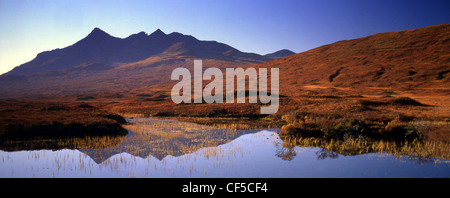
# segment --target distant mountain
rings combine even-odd
[[[168,87],[174,82],[170,80],[171,71],[177,67],[193,68],[193,59],[202,59],[205,67],[227,68],[232,67],[244,67],[252,64],[265,62],[273,59],[254,53],[242,52],[226,44],[214,41],[201,41],[192,36],[174,32],[167,35],[159,29],[149,35],[144,32],[137,33],[124,38],[117,38],[96,27],[84,38],[72,45],[64,48],[39,53],[35,59],[16,67],[12,70],[0,76],[0,97],[47,96],[57,96],[75,94],[137,90],[147,90],[155,88]]]
[[[57,49],[40,53],[36,58],[29,62],[19,66],[10,71],[5,75],[21,75],[60,70],[88,64],[97,64],[106,65],[103,69],[110,69],[114,65],[126,63],[130,63],[146,59],[150,57],[164,53],[173,55],[209,59],[214,59],[234,62],[239,61],[251,63],[257,63],[266,61],[271,59],[254,53],[245,53],[225,44],[214,41],[201,41],[192,36],[180,34],[175,32],[167,35],[159,29],[149,35],[144,32],[137,33],[123,39],[112,36],[98,28],[94,28],[89,35],[72,45],[62,49]]]
[[[271,53],[264,55],[265,57],[272,58],[279,58],[292,55],[296,53],[289,50],[285,49],[282,50],[281,50]]]

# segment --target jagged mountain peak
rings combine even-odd
[[[134,34],[131,35],[124,39],[131,39],[144,40],[148,38],[148,36],[146,32],[142,31],[141,32]]]
[[[107,36],[112,36],[110,35],[106,32],[97,27],[95,27],[90,33],[88,36],[88,37],[92,37]]]
[[[150,34],[149,37],[155,37],[157,38],[166,36],[166,35],[161,29],[157,29],[157,30]]]

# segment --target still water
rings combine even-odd
[[[147,118],[133,118],[127,120],[130,122],[128,135],[124,137],[101,139],[91,138],[88,143],[78,144],[73,148],[55,147],[35,146],[7,148],[0,149],[0,177],[116,177],[154,177],[158,178],[169,177],[177,178],[196,177],[236,177],[240,178],[253,177],[257,178],[318,177],[371,177],[387,177],[391,178],[416,177],[450,177],[450,161],[439,159],[421,159],[410,156],[397,157],[390,154],[376,153],[348,156],[341,155],[321,148],[311,147],[299,147],[287,148],[283,147],[283,141],[278,137],[277,130],[241,130],[221,129],[176,121]]]

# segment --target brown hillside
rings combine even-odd
[[[297,54],[256,65],[255,67],[280,67],[280,73],[281,93],[299,95],[299,90],[311,87],[328,87],[353,88],[359,91],[354,94],[370,93],[379,88],[388,89],[394,91],[403,91],[408,90],[418,93],[431,93],[448,94],[450,85],[450,39],[450,24],[443,24],[434,26],[397,32],[381,33],[358,39],[341,41],[313,49],[306,52]]]

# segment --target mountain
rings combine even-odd
[[[263,56],[270,58],[275,58],[273,59],[289,56],[294,54],[296,53],[286,49],[282,49],[284,50],[280,50],[272,53],[270,53]]]
[[[387,90],[392,91],[405,91],[421,93],[431,93],[450,94],[450,24],[444,24],[427,27],[395,32],[381,33],[362,38],[341,41],[326,45],[301,53],[250,66],[258,68],[280,68],[280,94],[293,95],[303,94],[306,90],[314,88],[319,89],[327,89],[331,92],[337,92],[352,89],[354,94],[360,94]]]
[[[148,35],[144,31],[125,38],[116,38],[101,30],[96,28],[86,37],[74,44],[65,48],[41,53],[33,60],[15,68],[6,74],[0,76],[0,97],[13,97],[60,96],[78,94],[105,93],[114,92],[124,94],[142,95],[142,93],[156,92],[167,96],[175,82],[170,79],[171,72],[178,67],[185,67],[193,71],[193,60],[197,58],[203,59],[203,67],[217,67],[222,69],[231,67],[280,68],[280,95],[297,97],[308,92],[318,92],[330,94],[344,93],[353,95],[391,93],[402,95],[410,93],[450,95],[450,23],[403,31],[374,34],[367,37],[341,41],[326,45],[300,53],[275,59],[268,58],[292,54],[287,49],[264,56],[253,53],[245,53],[225,44],[214,41],[201,41],[192,36],[176,33],[166,34],[159,29]]]
[[[177,67],[193,67],[193,59],[204,59],[204,66],[224,68],[229,67],[242,67],[257,63],[261,63],[273,59],[254,53],[242,52],[228,45],[214,41],[201,41],[192,36],[174,32],[167,35],[159,29],[149,35],[142,31],[124,38],[119,38],[112,36],[99,28],[95,28],[84,38],[72,45],[64,48],[39,53],[36,58],[31,61],[16,67],[9,72],[0,76],[0,95],[4,97],[18,97],[27,96],[31,97],[42,96],[53,96],[64,95],[141,89],[146,90],[154,87],[161,88],[161,83],[165,83],[163,87],[173,82],[170,78],[171,71]]]
[[[254,53],[245,53],[238,50],[225,44],[214,41],[201,41],[192,36],[180,34],[175,32],[167,35],[159,29],[149,35],[144,32],[137,33],[123,39],[112,36],[96,27],[89,35],[76,43],[66,48],[43,52],[38,54],[36,58],[29,62],[19,66],[10,71],[5,75],[17,75],[30,74],[65,69],[84,64],[105,64],[111,66],[117,63],[130,63],[145,59],[165,52],[174,55],[180,55],[184,56],[208,59],[215,59],[229,61],[242,61],[252,63],[256,63],[269,60],[271,59]]]

